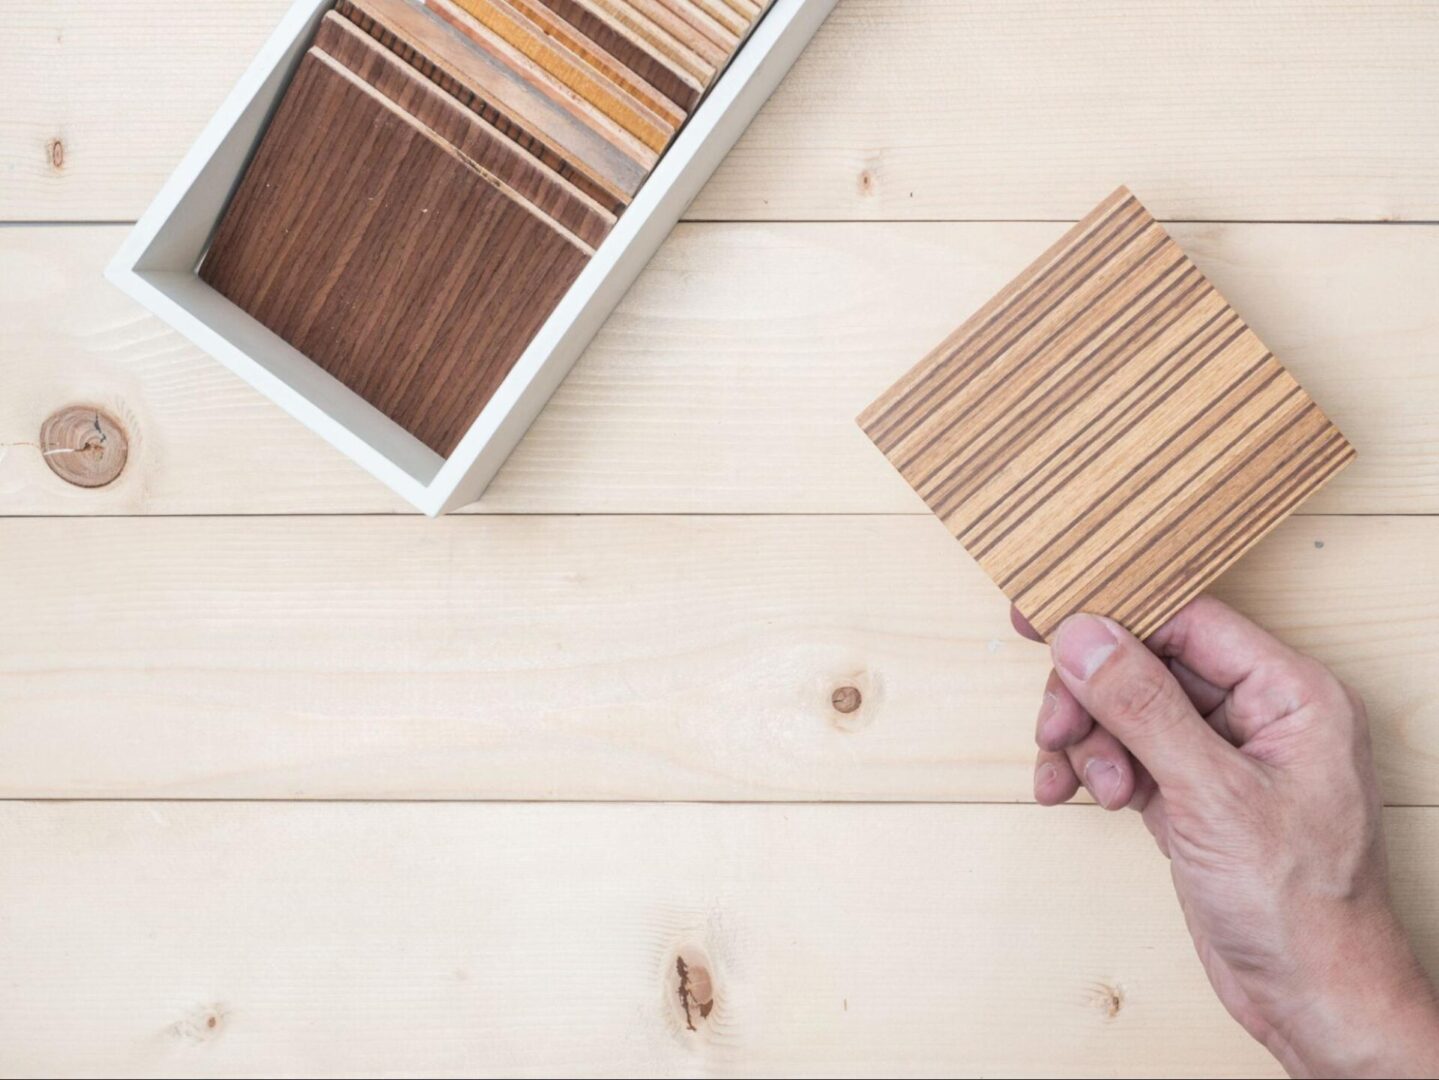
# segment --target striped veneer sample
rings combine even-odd
[[[537,0],[555,15],[616,59],[636,75],[653,86],[687,113],[697,105],[706,86],[688,71],[659,55],[638,36],[610,19],[589,0]]]
[[[1355,456],[1344,437],[1127,189],[1120,188],[859,416],[862,428],[1038,631],[1047,638],[1066,615],[1082,611],[1110,616],[1141,637],[1150,634]]]
[[[648,169],[529,84],[519,73],[475,46],[412,0],[339,0],[335,10],[352,21],[443,89],[580,188],[615,212],[626,206],[648,175]]]
[[[425,0],[425,6],[481,49],[525,78],[534,87],[647,168],[652,168],[676,128],[654,113],[635,97],[598,72],[500,0]]]
[[[590,251],[493,176],[482,170],[324,52],[313,47],[306,53],[218,229],[199,271],[205,281],[444,457],[448,456],[586,264]]]
[[[615,216],[524,149],[500,133],[350,21],[331,11],[323,18],[314,46],[332,57],[480,167],[488,171],[588,245],[597,246],[616,222]]]
[[[592,69],[635,97],[647,108],[676,129],[685,121],[686,113],[676,103],[634,72],[617,58],[600,47],[539,0],[506,0],[505,6],[571,54],[587,63]],[[459,5],[475,15],[475,8],[484,0],[456,0]]]

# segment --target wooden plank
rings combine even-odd
[[[14,628],[0,657],[0,797],[101,796],[457,798],[1029,800],[1034,722],[1048,654],[1009,630],[1007,603],[937,523],[926,517],[628,517],[141,519],[0,519],[0,605]],[[1386,798],[1399,803],[1439,802],[1439,690],[1428,672],[1439,645],[1439,518],[1295,518],[1222,578],[1220,593],[1327,663],[1368,698]],[[835,691],[857,690],[860,707],[838,712]]]
[[[1354,448],[1128,189],[1121,187],[1048,249],[860,415],[860,426],[1042,636],[1048,637],[1065,617],[1083,610],[1108,616],[1146,638],[1355,457]]]
[[[457,33],[406,0],[340,0],[336,10],[356,23],[496,127],[615,212],[628,202],[648,174],[648,166],[635,160],[531,86],[515,71],[465,42]]]
[[[928,512],[853,424],[853,415],[1064,230],[1042,224],[688,226],[677,230],[582,358],[477,508],[497,512]],[[116,227],[0,228],[0,321],[7,333],[6,393],[0,395],[0,443],[33,444],[46,417],[70,405],[96,403],[123,420],[131,438],[130,463],[115,483],[86,492],[60,481],[31,446],[15,445],[0,465],[0,514],[384,512],[404,510],[400,502],[248,387],[122,298],[99,274],[123,235]],[[1171,227],[1176,239],[1357,445],[1361,457],[1301,512],[1439,513],[1439,327],[1439,231],[1428,227],[1189,225]]]
[[[844,0],[689,214],[698,219],[1077,219],[1107,186],[1123,180],[1142,190],[1160,219],[1439,220],[1439,64],[1439,6],[1408,1],[1324,0],[1297,8],[1290,0],[1197,4],[1181,0],[1108,0],[1096,5],[1048,4],[1023,0]],[[0,219],[133,219],[141,213],[289,5],[289,0],[237,0],[199,5],[190,0],[129,0],[125,5],[29,3],[0,4],[0,35],[9,47],[0,80]]]
[[[426,7],[499,62],[522,74],[526,81],[650,169],[675,132],[675,127],[647,109],[644,104],[591,68],[581,59],[556,44],[514,12],[488,0],[467,0],[464,7],[444,0],[426,0]]]
[[[0,1025],[7,1075],[228,1076],[922,1075],[1279,1077],[1277,1065],[1222,1012],[1193,953],[1163,861],[1136,816],[1012,807],[585,806],[67,803],[0,806],[3,845]],[[1439,899],[1439,810],[1415,808],[1385,812],[1396,906],[1431,970],[1439,960],[1434,908]],[[678,960],[690,976],[682,999]]]
[[[350,21],[332,12],[324,18],[315,44],[425,126],[450,143],[456,150],[511,188],[591,247],[597,246],[615,223],[615,216],[539,160],[401,60]]]

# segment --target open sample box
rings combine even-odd
[[[130,237],[109,271],[121,286],[428,514],[451,509],[478,496],[605,318],[833,6],[831,0],[434,0],[300,0]]]

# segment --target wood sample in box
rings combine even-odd
[[[859,416],[860,426],[1034,627],[1047,638],[1066,616],[1083,611],[1111,617],[1141,637],[1151,634],[1356,455],[1346,439],[1131,193],[1121,187]]]
[[[291,0],[274,31],[118,251],[106,274],[122,290],[423,513],[440,514],[477,500],[614,308],[833,8],[835,0]]]
[[[549,8],[519,0],[343,0],[324,16],[217,229],[199,272],[203,280],[441,456],[450,455],[578,276],[685,119],[684,110],[573,25],[558,38],[544,28],[559,21]],[[616,33],[633,32],[657,63],[678,53],[703,59],[704,86],[738,46],[741,37],[686,0],[653,7],[596,2],[590,10]]]

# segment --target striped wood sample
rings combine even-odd
[[[648,169],[535,88],[513,69],[473,46],[437,18],[407,0],[341,0],[336,9],[469,108],[616,213],[627,205],[646,177]]]
[[[1083,610],[1112,617],[1141,637],[1150,634],[1355,456],[1350,444],[1128,190],[1120,187],[860,416],[862,428],[1038,631],[1047,637],[1067,615]]]
[[[463,7],[446,0],[425,0],[425,7],[465,37],[469,43],[519,74],[526,82],[647,169],[652,168],[676,129],[571,52],[558,46],[535,27],[526,25],[513,11],[489,0],[478,0]]]
[[[479,166],[495,176],[590,246],[598,246],[615,222],[615,216],[539,160],[424,77],[351,22],[330,11],[324,18],[314,44]]]
[[[705,87],[696,77],[656,53],[642,40],[627,29],[609,20],[602,11],[590,5],[589,0],[535,0],[554,15],[658,90],[686,112],[692,110],[702,97]]]
[[[511,189],[470,161],[325,53],[313,48],[307,53],[222,221],[199,273],[207,282],[441,455],[448,456],[585,264],[592,251]]]
[[[651,112],[676,128],[684,122],[687,113],[672,100],[538,0],[496,0],[523,25],[537,31],[641,102]],[[487,6],[487,0],[455,0],[459,7],[478,17],[481,10]]]

